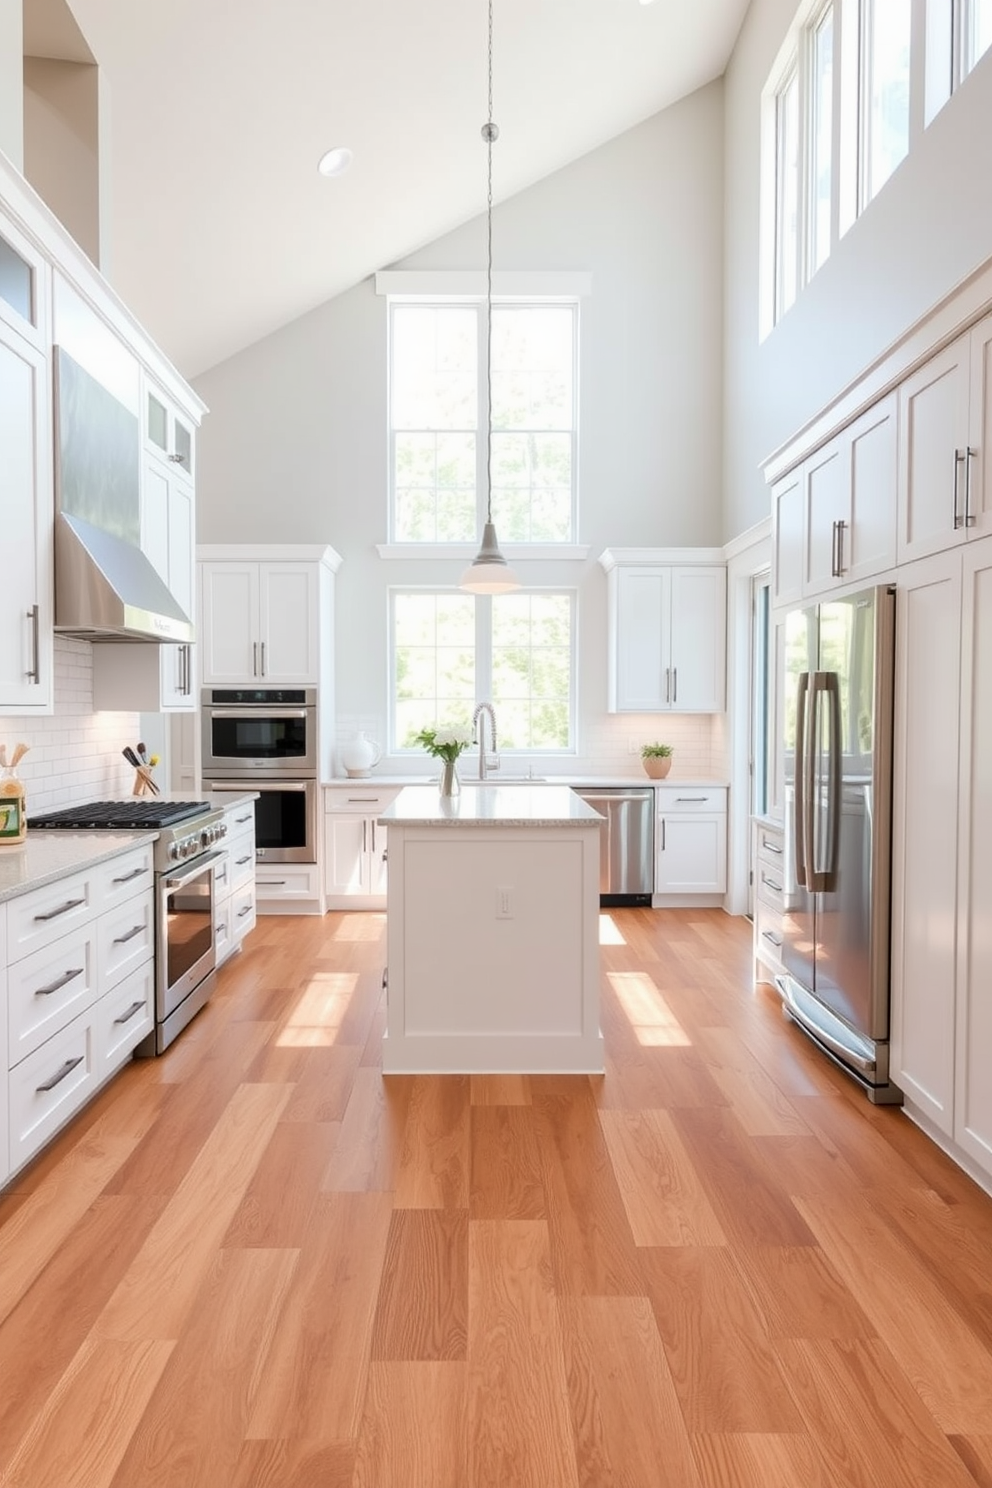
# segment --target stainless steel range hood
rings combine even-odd
[[[61,349],[56,347],[56,447],[55,630],[94,641],[189,642],[194,639],[193,625],[141,547],[140,477],[141,437],[139,417]]]
[[[92,641],[187,642],[194,640],[194,628],[146,556],[135,545],[64,511],[57,518],[55,552],[55,630]]]

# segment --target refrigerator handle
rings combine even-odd
[[[823,674],[812,673],[808,685],[806,737],[804,754],[803,817],[804,878],[807,892],[815,892],[816,864],[818,787],[819,697],[818,680]]]
[[[806,887],[806,863],[804,837],[805,817],[805,786],[806,708],[809,684],[809,672],[799,674],[796,705],[796,731],[794,769],[794,841],[795,875],[799,887]]]
[[[828,705],[828,732],[825,829],[822,841],[816,842],[810,855],[807,887],[811,892],[832,893],[836,887],[840,829],[841,756],[839,678],[836,672],[815,673],[811,682],[812,705],[811,742],[820,738],[820,700],[825,697]],[[809,773],[809,837],[813,839],[813,821],[824,822],[822,794],[824,783],[822,773],[815,768],[815,752],[811,747],[810,757],[813,764]]]

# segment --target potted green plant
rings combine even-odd
[[[672,764],[673,747],[663,743],[654,742],[645,744],[641,748],[642,763],[648,776],[655,779],[665,778],[668,774]]]

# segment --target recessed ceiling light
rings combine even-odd
[[[353,160],[353,153],[348,147],[334,147],[326,152],[318,162],[318,171],[323,175],[329,177],[340,175],[347,170]]]

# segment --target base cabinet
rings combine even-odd
[[[656,791],[655,899],[674,904],[707,903],[714,896],[721,896],[726,892],[727,838],[726,789],[720,788],[658,787]]]
[[[785,850],[783,827],[764,818],[753,823],[753,908],[755,981],[771,981],[784,971],[782,956],[783,935]]]
[[[238,949],[256,921],[255,848],[254,808],[252,800],[234,805],[225,814],[226,834],[224,855],[215,870],[216,919],[215,924],[217,965],[221,965]]]
[[[383,909],[386,905],[387,881],[387,829],[379,823],[378,816],[399,794],[399,788],[362,788],[357,785],[325,788],[324,863],[324,888],[327,909]]]

